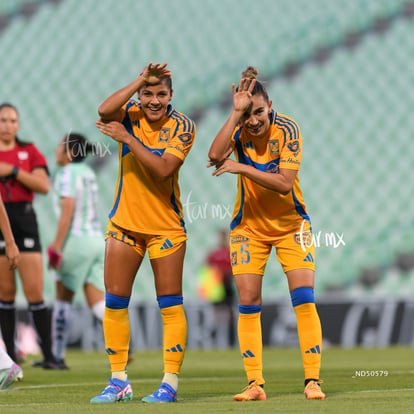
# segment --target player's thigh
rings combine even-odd
[[[22,252],[18,268],[23,289],[26,298],[29,303],[37,303],[43,301],[43,262],[41,252],[36,252],[30,253],[26,252]]]
[[[72,303],[74,295],[75,292],[69,289],[65,286],[61,280],[57,280],[56,283],[56,299],[59,300],[67,302]]]
[[[183,266],[186,248],[186,242],[182,241],[176,245],[176,249],[171,253],[158,257],[150,259],[151,264],[154,274],[155,287],[157,296],[178,295],[182,295],[182,282]]]
[[[104,274],[105,288],[107,292],[115,295],[127,297],[131,296],[132,288],[136,274],[143,260],[143,256],[141,256],[136,252],[134,248],[127,244],[114,238],[109,238],[106,240],[105,253]]]
[[[8,260],[6,256],[0,256],[0,300],[5,301],[14,301],[16,294],[16,289],[15,272],[10,269],[10,265]]]

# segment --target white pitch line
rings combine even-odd
[[[35,389],[76,387],[93,386],[105,386],[108,382],[89,382],[85,383],[80,383],[48,384],[38,385],[18,386],[14,385],[6,390],[0,390],[0,392],[6,392],[22,390]],[[199,377],[197,378],[181,378],[180,383],[190,382],[199,381],[197,382],[216,381],[236,381],[240,380],[240,377],[228,377],[224,378],[220,377]],[[131,384],[153,383],[157,383],[161,380],[158,378],[149,378],[145,379],[140,379],[130,380]]]

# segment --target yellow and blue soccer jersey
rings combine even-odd
[[[185,226],[180,198],[180,192],[178,182],[178,170],[173,176],[162,182],[154,179],[148,169],[141,165],[127,146],[119,143],[119,172],[113,207],[109,215],[110,220],[123,229],[129,230],[140,233],[158,235],[185,232]],[[128,132],[144,145],[144,147],[157,156],[161,156],[165,153],[171,154],[184,161],[193,144],[196,130],[195,122],[169,105],[165,115],[159,122],[149,123],[146,119],[140,105],[136,102],[130,101],[122,108],[124,113],[122,122]]]
[[[238,191],[231,223],[231,229],[243,235],[257,237],[264,241],[273,239],[274,237],[293,230],[297,230],[303,220],[310,221],[303,199],[298,176],[296,176],[292,190],[286,195],[268,189],[241,175],[238,175]],[[280,114],[272,110],[270,117],[270,130],[267,137],[261,138],[254,137],[248,134],[241,124],[236,127],[232,135],[231,144],[238,162],[252,166],[259,170],[270,173],[278,173],[280,168],[299,170],[302,156],[302,138],[298,124],[288,116]]]

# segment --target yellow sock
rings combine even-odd
[[[184,311],[183,304],[161,308],[161,314],[163,322],[163,342],[164,372],[175,374],[179,374],[182,363],[183,362],[187,336],[187,323]]]
[[[243,311],[239,313],[238,326],[238,336],[242,358],[249,383],[255,381],[259,384],[264,384],[262,361],[262,347],[261,311],[250,313],[242,313]],[[239,310],[243,308],[248,311],[249,306],[239,306]]]
[[[127,365],[130,334],[130,326],[129,321],[128,308],[120,309],[113,309],[105,307],[103,323],[106,351],[108,355],[112,372],[121,371],[125,371]]]
[[[297,320],[297,328],[301,352],[303,360],[305,375],[305,379],[311,378],[315,379],[319,379],[320,368],[321,364],[322,340],[322,333],[320,320],[316,308],[315,303],[306,303],[294,307]]]

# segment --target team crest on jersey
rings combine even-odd
[[[231,244],[236,244],[246,242],[250,241],[249,240],[249,238],[244,236],[235,236],[231,238]]]
[[[279,141],[277,140],[269,140],[268,144],[269,146],[269,153],[272,155],[279,155]]]
[[[294,234],[294,242],[302,246],[308,247],[312,246],[313,240],[312,233],[309,231],[303,231]]]
[[[288,149],[292,152],[294,156],[297,156],[299,152],[300,148],[299,142],[298,140],[294,140],[287,145]]]
[[[182,133],[184,134],[180,134],[178,137],[183,144],[188,145],[191,141],[192,135],[189,133]]]
[[[160,130],[159,135],[158,142],[167,143],[169,142],[170,136],[170,128],[164,127],[163,126]]]
[[[252,141],[249,141],[245,143],[244,146],[246,148],[248,148],[253,149],[253,145]]]
[[[27,160],[29,156],[28,152],[26,151],[19,151],[17,155],[19,160],[22,161]]]

